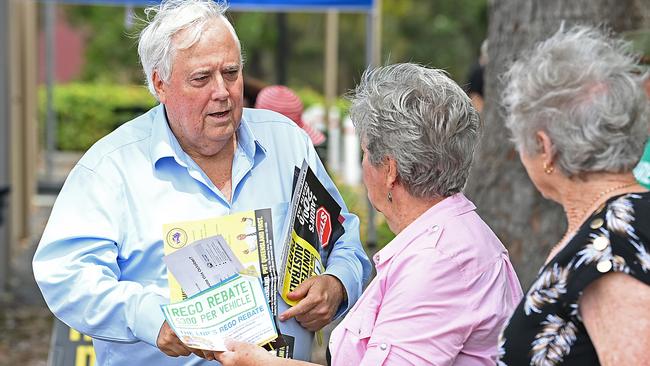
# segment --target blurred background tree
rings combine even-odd
[[[650,28],[650,7],[647,0],[526,0],[495,0],[490,2],[489,17],[489,59],[485,76],[485,94],[484,127],[481,145],[476,154],[466,193],[475,203],[481,215],[509,249],[515,268],[524,288],[530,286],[552,245],[558,241],[566,228],[565,216],[560,206],[543,198],[533,186],[524,169],[512,144],[507,141],[508,133],[504,125],[500,96],[504,86],[499,77],[520,53],[557,31],[563,21],[567,27],[575,24],[604,25],[616,32],[631,32]]]
[[[130,18],[126,9],[122,7],[107,6],[60,5],[71,24],[83,34],[86,42],[85,55],[85,62],[78,81],[127,84],[141,84],[143,80],[142,71],[139,62],[137,51],[137,35],[141,27],[136,19]],[[134,15],[141,19],[144,15],[142,9],[135,9]],[[130,23],[132,19],[135,23]]]
[[[457,82],[464,82],[467,70],[478,56],[478,49],[486,34],[487,24],[487,0],[402,0],[382,2],[382,61],[389,63],[411,61],[446,69]],[[280,39],[278,13],[242,12],[231,12],[229,15],[240,37],[246,62],[245,73],[269,83],[278,83],[278,62],[286,62],[287,84],[295,88],[308,87],[318,90],[323,88],[323,63],[325,24],[325,15],[321,13],[289,13],[285,15],[286,23],[285,50],[278,47]],[[84,67],[79,77],[80,81],[91,81],[125,83],[142,83],[142,75],[137,56],[137,37],[144,15],[141,8],[134,9],[134,18],[130,18],[124,7],[67,5],[61,7],[70,22],[84,33],[87,42]],[[339,31],[339,92],[343,93],[354,86],[365,66],[365,41],[366,33],[365,14],[341,13]],[[134,26],[126,28],[131,22]]]
[[[82,151],[113,129],[151,107],[155,102],[144,87],[143,75],[137,53],[137,36],[143,25],[144,9],[113,6],[58,5],[60,12],[76,30],[83,34],[85,45],[83,68],[74,82],[55,86],[54,107],[58,122],[58,150]],[[487,0],[412,0],[390,1],[383,0],[382,5],[382,63],[415,62],[447,70],[456,81],[464,84],[470,66],[477,61],[479,47],[486,35],[487,23]],[[254,78],[268,84],[283,83],[298,91],[306,106],[323,101],[325,36],[325,14],[316,12],[271,13],[259,12],[229,12],[228,16],[235,27],[241,41],[245,64],[244,73],[247,78]],[[338,94],[342,95],[355,86],[366,66],[366,14],[341,12],[339,16],[339,39]],[[350,209],[361,216],[362,232],[365,237],[367,221],[367,204],[362,187],[341,187]],[[379,216],[377,222],[379,246],[385,245],[393,236]],[[347,104],[340,99],[336,104],[344,113],[347,109]],[[41,117],[44,106],[41,102]]]

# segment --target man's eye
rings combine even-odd
[[[202,81],[207,80],[208,76],[198,76],[200,77],[195,77],[194,80],[197,81]]]
[[[233,79],[237,78],[238,74],[238,70],[231,70],[224,72],[224,76],[228,79]]]

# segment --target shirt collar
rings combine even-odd
[[[185,160],[190,158],[183,150],[174,134],[170,129],[163,104],[160,104],[154,108],[154,112],[151,137],[152,141],[150,152],[151,160],[154,166],[161,159],[170,157],[175,159],[181,165],[186,167],[191,164]],[[247,121],[243,116],[240,125],[237,131],[238,141],[238,145],[251,161],[255,161],[256,154],[260,154],[260,158],[266,155],[266,150],[259,140],[256,139]]]
[[[266,156],[266,149],[260,141],[255,136],[245,116],[246,115],[242,115],[241,122],[237,132],[238,141],[238,145],[251,160],[254,161],[257,154],[261,155],[261,157]]]
[[[188,166],[182,162],[181,156],[183,155],[177,153],[182,150],[178,142],[170,128],[166,116],[165,109],[163,104],[160,104],[154,108],[154,114],[152,123],[150,156],[154,167],[158,161],[164,158],[171,157],[175,159],[180,164],[184,166]]]
[[[449,218],[461,215],[476,209],[475,205],[465,197],[463,193],[458,193],[448,197],[431,207],[400,232],[397,236],[374,256],[376,267],[390,260],[396,254],[402,251],[419,236],[428,231],[438,235],[442,232],[445,221]]]

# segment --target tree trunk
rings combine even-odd
[[[489,42],[488,52],[489,58],[485,76],[485,91],[486,99],[482,140],[476,154],[473,168],[466,190],[467,195],[475,202],[481,215],[497,234],[508,249],[522,284],[526,288],[530,285],[551,247],[560,239],[566,228],[565,216],[560,206],[543,198],[532,185],[513,147],[503,120],[503,110],[499,103],[503,85],[499,77],[520,52],[554,33],[564,20],[566,26],[577,24],[599,25],[604,24],[617,32],[637,29],[643,24],[648,24],[650,12],[647,0],[490,0],[488,36]]]

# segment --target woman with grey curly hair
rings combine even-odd
[[[577,26],[567,30],[563,28],[517,60],[506,74],[504,101],[507,112],[506,122],[528,175],[543,196],[561,204],[565,211],[568,227],[563,237],[551,250],[539,276],[517,308],[500,338],[500,365],[650,365],[646,355],[650,342],[650,311],[650,227],[646,218],[650,215],[650,193],[635,181],[632,170],[641,157],[648,134],[649,112],[648,100],[642,86],[644,75],[627,43],[594,28]]]
[[[352,99],[350,115],[361,138],[363,153],[363,177],[371,204],[384,214],[390,229],[398,235],[373,257],[377,274],[354,307],[332,334],[329,342],[332,365],[494,365],[496,361],[498,332],[522,296],[520,285],[503,245],[475,211],[475,207],[461,192],[466,182],[479,134],[480,118],[463,90],[442,71],[408,63],[382,67],[366,72]],[[294,363],[270,358],[262,349],[234,341],[229,347],[233,350],[216,357],[225,365],[289,365]]]

